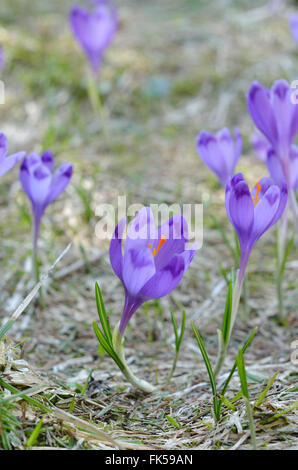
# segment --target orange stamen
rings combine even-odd
[[[254,206],[255,207],[259,201],[259,197],[258,196],[261,189],[261,185],[258,183],[256,183],[257,188],[255,196],[256,197],[252,196],[252,198]]]
[[[153,251],[153,256],[156,256],[158,252],[162,246],[165,242],[166,241],[166,237],[162,236],[160,240],[159,239],[159,243],[157,249],[154,248]],[[149,248],[151,248],[152,245],[149,242],[148,247]]]

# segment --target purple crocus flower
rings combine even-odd
[[[47,149],[41,156],[33,152],[25,158],[20,169],[20,180],[24,191],[30,199],[34,216],[34,249],[36,252],[40,224],[42,216],[47,206],[55,200],[65,189],[69,183],[72,175],[73,167],[71,163],[63,163],[53,174],[54,166],[54,162],[52,152]]]
[[[131,316],[146,300],[160,298],[169,294],[178,285],[189,266],[196,251],[195,246],[187,250],[186,245],[188,241],[188,228],[185,219],[181,216],[174,216],[156,230],[152,212],[148,206],[139,211],[132,223],[127,235],[123,253],[122,249],[122,241],[124,230],[126,226],[126,218],[122,219],[117,226],[110,245],[110,259],[113,270],[122,282],[125,290],[125,303],[119,329],[122,337]]]
[[[267,139],[264,137],[259,133],[254,133],[251,137],[250,141],[251,145],[254,150],[256,155],[260,161],[266,163],[267,159],[267,154],[271,146]]]
[[[284,168],[281,160],[266,138],[263,137],[259,134],[255,133],[251,138],[251,143],[254,149],[257,156],[262,162],[266,163],[271,177],[274,181],[276,183],[280,185],[285,181],[286,181],[286,177],[284,173]],[[296,145],[292,145],[290,151],[288,162],[289,172],[291,187],[295,192],[298,188],[298,148]]]
[[[237,127],[235,130],[235,139],[234,141],[228,128],[224,128],[218,132],[215,136],[205,131],[201,131],[197,138],[197,150],[199,155],[203,161],[217,176],[221,184],[225,187],[230,178],[233,176],[236,165],[242,151],[242,137]]]
[[[285,180],[284,170],[280,159],[274,150],[270,148],[267,154],[267,166],[271,177],[277,184],[281,185]],[[290,153],[288,165],[289,167],[289,172],[291,188],[295,191],[298,189],[298,148],[296,145],[292,145]]]
[[[91,2],[94,3],[92,10],[90,10],[80,6],[73,7],[70,13],[70,22],[73,33],[76,39],[84,51],[89,61],[95,75],[97,76],[104,52],[111,42],[118,27],[118,21],[116,8],[107,0],[100,0],[102,1]]]
[[[280,186],[274,183],[271,179],[266,177],[261,179],[255,186],[251,192],[241,173],[237,173],[227,185],[225,198],[227,215],[231,223],[234,227],[238,236],[241,250],[241,256],[239,276],[239,283],[241,286],[245,272],[246,267],[251,251],[258,240],[265,232],[279,220],[286,206],[288,193],[286,184],[284,183]]]
[[[25,156],[26,152],[23,151],[19,152],[7,157],[6,155],[7,155],[8,148],[6,135],[4,133],[0,132],[0,177],[1,177],[10,170]]]
[[[294,14],[289,17],[289,28],[292,35],[298,47],[298,14]]]
[[[251,116],[256,126],[268,140],[275,151],[286,167],[289,156],[292,143],[298,129],[298,107],[293,99],[293,91],[286,80],[278,80],[273,85],[270,91],[257,82],[253,83],[250,88],[247,99],[248,108]]]

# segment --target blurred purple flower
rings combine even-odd
[[[275,151],[271,148],[268,152],[267,157],[267,166],[272,179],[278,184],[281,185],[285,180],[284,170],[280,159],[277,155]],[[298,188],[298,147],[292,144],[289,160],[289,171],[291,187],[295,192]]]
[[[256,155],[262,162],[266,163],[268,150],[271,149],[271,146],[267,139],[264,137],[259,133],[254,133],[251,137],[250,141],[251,145],[254,150]]]
[[[138,212],[132,223],[127,235],[124,248],[124,253],[122,253],[122,239],[126,224],[126,218],[122,219],[117,226],[110,245],[110,259],[113,270],[122,282],[125,290],[125,303],[119,329],[121,337],[131,317],[146,300],[160,298],[169,294],[178,285],[189,266],[197,248],[185,249],[188,241],[188,227],[185,219],[181,216],[174,216],[156,230],[152,212],[148,206]]]
[[[10,170],[25,156],[26,152],[23,151],[19,152],[7,157],[8,146],[7,143],[7,139],[5,134],[0,132],[0,177],[1,177]]]
[[[266,164],[271,177],[275,183],[280,185],[284,182],[286,182],[286,176],[284,172],[284,168],[283,163],[275,151],[271,146],[266,138],[262,137],[260,134],[256,133],[252,136],[251,141],[252,147],[253,147],[258,158]],[[291,187],[295,192],[298,188],[298,147],[292,144],[290,151],[288,162],[289,174]]]
[[[238,236],[241,252],[241,256],[239,276],[239,283],[241,286],[245,272],[246,267],[251,251],[258,240],[265,232],[279,220],[285,208],[287,201],[287,185],[283,182],[281,186],[276,184],[269,178],[263,178],[259,181],[251,192],[241,173],[237,173],[231,180],[226,187],[226,209],[229,220],[234,227]]]
[[[101,0],[99,1],[93,1],[94,5],[92,10],[79,6],[74,6],[70,13],[70,22],[73,33],[76,39],[84,51],[90,63],[92,69],[95,75],[98,73],[104,52],[111,42],[118,27],[118,20],[116,8],[107,0]]]
[[[233,176],[236,165],[242,151],[242,137],[237,127],[235,130],[235,137],[234,141],[228,128],[224,128],[218,132],[215,136],[205,131],[201,131],[197,138],[197,150],[199,155],[203,161],[217,176],[221,184],[225,187],[230,178]]]
[[[20,180],[24,191],[30,199],[34,216],[34,249],[36,252],[40,224],[42,216],[47,206],[51,203],[65,190],[71,179],[73,168],[72,164],[68,163],[62,164],[53,174],[54,166],[54,162],[52,152],[48,149],[40,157],[37,153],[32,153],[25,158],[20,169]]]
[[[298,14],[295,14],[289,17],[289,28],[292,35],[298,47]]]
[[[293,91],[286,80],[278,80],[273,85],[270,91],[257,82],[253,83],[250,88],[247,99],[248,108],[251,116],[256,126],[268,140],[275,151],[286,167],[289,156],[292,143],[298,129],[298,107],[292,99]]]

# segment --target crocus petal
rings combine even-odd
[[[150,278],[154,275],[156,270],[155,267],[154,258],[152,252],[147,248],[140,248],[138,245],[134,248],[129,250],[125,250],[123,261],[123,267],[122,272],[123,278],[123,282],[128,292],[132,296],[137,296],[142,288]]]
[[[144,300],[139,298],[131,297],[126,291],[125,296],[125,302],[123,311],[119,327],[119,331],[121,336],[123,336],[125,330],[127,325],[128,324],[130,319],[135,312],[144,302]]]
[[[41,160],[42,162],[50,171],[52,174],[54,167],[54,163],[53,154],[51,150],[46,150],[41,156]]]
[[[296,128],[292,126],[293,113],[295,106],[291,101],[291,94],[292,92],[288,83],[286,80],[277,80],[273,85],[271,92],[272,106],[274,110],[275,116],[277,116],[276,122],[278,133],[278,144],[281,158],[288,157],[288,153],[291,146],[291,142],[294,136],[295,135],[291,135],[296,132]]]
[[[176,255],[160,270],[152,277],[150,279],[144,286],[141,290],[139,294],[140,297],[146,299],[159,298],[168,295],[171,291],[175,289],[181,280],[185,271],[185,262],[184,257],[180,255]]]
[[[285,177],[283,168],[281,160],[273,149],[268,150],[267,159],[267,166],[271,177],[277,184],[281,185],[284,180],[285,182]]]
[[[156,269],[158,270],[164,267],[168,263],[169,259],[173,258],[177,254],[179,254],[185,251],[185,246],[188,240],[188,228],[187,223],[184,217],[180,215],[176,215],[171,218],[158,229],[158,236],[155,242],[152,247],[157,249],[159,241],[164,237],[165,241],[161,247],[156,254],[155,259]]]
[[[229,129],[225,128],[217,133],[218,142],[224,159],[227,171],[228,177],[232,176],[238,159],[242,151],[242,137],[238,129],[235,127],[235,144],[229,130]]]
[[[291,149],[290,160],[290,168],[291,182],[293,190],[296,191],[298,188],[298,147],[293,145]]]
[[[251,85],[247,99],[247,103],[250,114],[255,124],[258,128],[267,138],[272,145],[276,145],[278,141],[278,131],[270,100],[270,92],[257,82],[255,82]]]
[[[134,248],[137,240],[139,248],[148,248],[148,244],[153,244],[157,239],[157,235],[155,227],[154,219],[152,211],[150,207],[143,207],[137,214],[133,220],[128,231],[127,238],[125,244],[125,252],[130,250]]]
[[[253,225],[254,217],[254,209],[250,191],[248,186],[245,181],[239,181],[232,190],[230,197],[229,204],[229,212],[231,219],[233,225],[238,235],[240,244],[242,249],[245,250],[248,244],[252,229]]]
[[[272,185],[259,200],[254,209],[254,221],[253,228],[251,236],[250,246],[252,247],[256,242],[263,234],[266,231],[273,225],[274,218],[279,206],[280,200],[280,188],[276,185]]]
[[[127,219],[125,218],[121,219],[117,226],[116,226],[114,234],[111,240],[109,252],[110,256],[110,261],[113,269],[115,273],[121,281],[123,280],[122,275],[123,264],[122,241]]]
[[[54,201],[61,193],[65,190],[69,183],[72,175],[73,169],[73,165],[69,163],[64,163],[57,169],[52,178],[51,184],[48,192],[48,196],[46,200],[47,205]]]
[[[2,159],[3,160],[7,153],[8,149],[7,139],[5,134],[1,132],[0,135],[0,163]]]
[[[229,177],[228,171],[224,156],[218,142],[217,138],[205,131],[201,131],[197,139],[197,147],[198,153],[200,157],[207,166],[216,174],[222,185],[225,185],[228,177]]]
[[[268,140],[258,133],[256,133],[251,136],[250,142],[252,147],[253,148],[256,155],[259,159],[260,160],[265,163],[267,159],[267,154],[271,146],[268,141]]]
[[[20,168],[20,179],[23,189],[30,199],[32,203],[35,214],[41,216],[46,206],[45,201],[47,197],[51,183],[51,174],[47,167],[41,164],[38,155],[32,154],[24,159]]]
[[[19,152],[17,153],[7,157],[0,161],[0,177],[2,176],[10,170],[25,156],[26,152]]]
[[[233,176],[226,186],[225,199],[225,203],[227,215],[231,223],[233,224],[233,222],[230,213],[230,202],[231,192],[234,188],[240,181],[244,181],[244,177],[243,177],[242,173],[237,173],[237,174]]]
[[[280,189],[280,199],[278,208],[274,216],[270,226],[272,226],[279,220],[283,213],[287,204],[288,198],[288,191],[287,186],[285,182],[284,181]]]

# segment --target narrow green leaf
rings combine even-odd
[[[221,393],[223,395],[225,395],[226,391],[234,373],[237,367],[237,363],[236,360],[225,383]],[[250,345],[254,337],[257,332],[258,328],[256,327],[250,335],[246,341],[242,349],[243,355],[247,349]]]
[[[15,401],[18,398],[23,398],[28,394],[33,392],[39,388],[38,386],[34,386],[36,387],[31,387],[29,388],[24,391],[19,391],[1,400],[0,401],[0,405],[2,406],[7,403]]]
[[[233,290],[233,281],[232,274],[229,283],[228,291],[226,301],[224,316],[223,318],[222,331],[223,339],[226,346],[228,342],[230,334],[231,316],[232,310]]]
[[[13,325],[14,325],[15,321],[11,320],[8,320],[0,330],[0,342],[2,339]]]
[[[177,344],[177,353],[179,353],[182,341],[184,335],[186,320],[186,314],[185,309],[182,314],[182,322],[181,326],[180,333]]]
[[[25,395],[22,395],[23,400],[27,401],[28,403],[41,409],[44,411],[51,413],[52,413],[52,410],[41,403],[37,400],[24,394]],[[0,377],[0,385],[10,391],[14,394],[18,394],[19,392],[19,390],[11,385],[7,383]]]
[[[93,369],[91,369],[90,373],[89,373],[84,385],[82,389],[81,393],[82,397],[85,393],[87,389],[89,381],[93,371]]]
[[[219,395],[219,396],[222,401],[226,406],[229,409],[234,412],[236,411],[236,409],[235,405],[231,402],[225,397],[221,395]]]
[[[286,265],[287,261],[293,245],[295,237],[295,232],[292,237],[287,244],[284,255],[281,265],[280,270],[280,274],[283,275]]]
[[[242,349],[240,348],[238,353],[236,357],[237,366],[240,379],[242,392],[246,405],[250,431],[251,434],[252,446],[255,451],[257,449],[256,440],[256,435],[252,407],[250,401],[248,386],[247,381],[245,366],[244,355]]]
[[[167,420],[172,424],[178,429],[182,428],[181,427],[181,424],[178,422],[172,417],[170,415],[166,415]]]
[[[98,313],[101,324],[106,337],[108,343],[112,345],[112,335],[109,323],[104,304],[100,288],[97,282],[96,282],[95,286],[96,300]]]
[[[239,351],[236,357],[236,359],[238,370],[240,380],[241,384],[242,392],[244,396],[248,401],[249,399],[249,394],[247,380],[245,366],[244,357],[242,349],[239,349]]]
[[[99,341],[101,345],[118,366],[120,370],[124,370],[125,368],[123,363],[114,350],[106,340],[106,339],[98,326],[94,321],[93,324],[93,328],[98,340]]]
[[[172,321],[175,337],[176,350],[177,350],[178,334],[178,328],[177,323],[175,318],[174,313],[172,308],[170,308],[171,319]]]
[[[28,439],[26,445],[27,448],[30,449],[36,441],[38,438],[39,434],[40,434],[43,422],[43,417],[38,423]]]
[[[193,330],[205,364],[208,373],[211,386],[213,395],[214,411],[215,416],[218,421],[219,417],[219,413],[218,415],[219,408],[219,404],[217,396],[217,391],[215,378],[213,372],[209,358],[202,339],[198,331],[193,322],[192,320],[191,323]]]
[[[264,390],[265,391],[262,391],[255,402],[254,406],[260,406],[262,402],[263,402],[266,397],[268,392],[273,384],[279,372],[276,372],[273,376],[269,381],[267,385]]]

